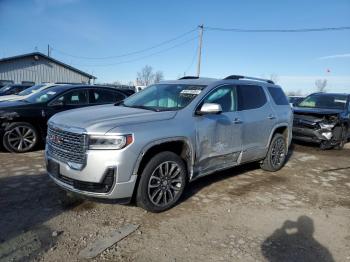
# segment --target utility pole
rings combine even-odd
[[[199,37],[198,50],[198,54],[197,71],[197,77],[201,76],[200,75],[201,63],[201,57],[202,45],[203,29],[204,28],[203,24],[202,24],[198,26],[199,30]]]

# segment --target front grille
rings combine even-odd
[[[86,137],[84,134],[80,134],[67,131],[49,126],[47,135],[47,139],[48,151],[49,155],[56,159],[66,163],[71,162],[83,165],[86,161]]]

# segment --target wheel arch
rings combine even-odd
[[[289,126],[288,123],[280,123],[273,128],[268,141],[267,147],[269,147],[270,144],[274,135],[277,133],[282,134],[284,137],[287,145],[287,149],[289,147],[291,139],[291,130],[289,130]]]
[[[138,157],[135,165],[133,171],[133,175],[140,175],[148,162],[154,155],[160,152],[167,151],[173,152],[181,157],[184,161],[186,165],[188,173],[188,178],[192,177],[193,171],[194,156],[192,144],[190,142],[186,137],[175,137],[173,138],[166,138],[153,141],[144,146]]]

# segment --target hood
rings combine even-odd
[[[32,104],[24,100],[17,100],[15,101],[0,101],[0,111],[5,110],[15,109],[29,107],[34,104]]]
[[[8,95],[4,96],[0,96],[0,101],[16,100],[20,100],[25,98],[24,96],[14,95]]]
[[[313,108],[295,107],[293,107],[293,112],[296,114],[305,114],[322,115],[330,115],[339,114],[343,112],[343,110],[339,109],[332,109],[314,108]]]
[[[84,129],[89,133],[106,133],[110,130],[116,127],[134,124],[139,124],[147,122],[158,121],[170,119],[176,115],[176,111],[169,111],[157,112],[141,109],[110,105],[104,105],[100,106],[91,106],[89,107],[71,110],[57,114],[50,119],[49,122],[58,125]]]

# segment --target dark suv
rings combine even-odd
[[[44,141],[46,136],[48,119],[55,114],[66,110],[89,106],[115,103],[126,98],[130,93],[121,89],[117,89],[103,86],[91,85],[58,85],[46,89],[35,94],[29,97],[24,100],[3,102],[0,103],[0,134],[2,138],[3,145],[8,151],[18,153],[30,151],[37,145],[40,140]]]
[[[337,148],[342,149],[350,136],[350,94],[322,93],[315,93],[310,95],[300,102],[294,107],[293,139],[302,141],[318,143],[321,149]]]

